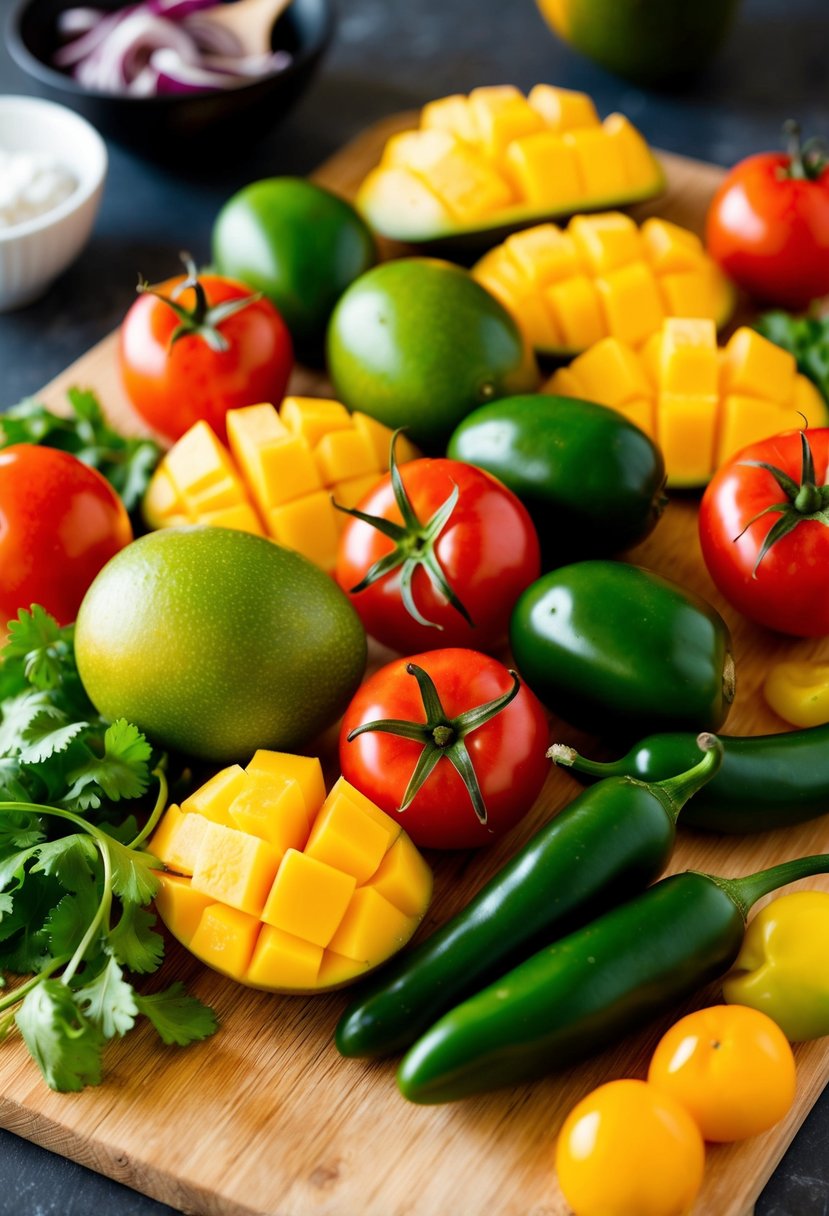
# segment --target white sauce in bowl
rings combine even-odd
[[[0,149],[0,231],[28,221],[52,210],[72,194],[78,184],[78,179],[54,157],[44,152],[11,152]]]

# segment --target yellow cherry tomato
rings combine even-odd
[[[763,691],[768,704],[779,716],[792,725],[803,728],[811,727],[829,722],[829,664],[804,661],[786,661],[778,664],[771,668],[764,684]]]
[[[738,1005],[720,1005],[699,1010],[679,1020],[661,1039],[653,1055],[647,1081],[685,1107],[696,1122],[706,1140],[722,1142],[740,1140],[765,1131],[779,1121],[791,1107],[795,1093],[795,1061],[788,1040],[774,1021],[758,1010]]]
[[[557,1142],[556,1165],[561,1191],[577,1216],[683,1216],[691,1210],[702,1181],[705,1150],[699,1129],[683,1107],[669,1095],[640,1080],[627,1079],[610,1082],[593,1091],[572,1110],[564,1122]]]

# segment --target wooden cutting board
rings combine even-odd
[[[0,1047],[0,1122],[4,1127],[185,1211],[208,1216],[563,1216],[568,1210],[556,1186],[552,1164],[555,1132],[570,1107],[596,1085],[620,1076],[643,1077],[652,1046],[673,1017],[579,1067],[528,1086],[443,1107],[416,1107],[405,1103],[394,1085],[394,1062],[347,1061],[339,1057],[330,1038],[348,997],[282,998],[243,989],[207,970],[172,943],[157,986],[179,978],[219,1012],[222,1031],[211,1040],[184,1051],[162,1047],[146,1025],[107,1049],[105,1084],[74,1096],[50,1093],[20,1044],[12,1039]],[[743,621],[716,595],[697,549],[694,500],[673,501],[653,537],[634,552],[635,560],[678,581],[716,603],[733,629],[739,689],[727,726],[729,733],[744,734],[785,729],[764,704],[759,688],[768,665],[784,657],[829,657],[829,643],[781,640]],[[797,1048],[799,1075],[796,1105],[787,1119],[769,1133],[740,1145],[711,1147],[696,1215],[745,1216],[829,1077],[829,1045],[819,1042]],[[420,934],[428,933],[463,905],[548,816],[571,800],[579,788],[566,773],[553,769],[534,813],[506,840],[479,854],[433,856],[436,898]],[[737,876],[793,856],[829,850],[829,825],[819,821],[751,838],[734,839],[682,833],[673,869],[695,868]],[[709,199],[723,172],[713,166],[665,155],[669,189],[660,201],[637,209],[637,218],[656,213],[699,231]],[[94,387],[119,423],[138,429],[120,388],[110,336],[44,389],[44,399],[58,407],[69,385]],[[397,116],[367,131],[320,169],[316,179],[350,198],[389,134],[410,124],[410,116]],[[298,371],[291,391],[326,393],[323,377]],[[552,722],[551,739],[586,742],[562,723]],[[829,889],[829,882],[815,878],[805,885]],[[714,988],[697,1005],[719,998]]]

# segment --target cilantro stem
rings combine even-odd
[[[157,778],[159,785],[159,792],[154,808],[147,822],[142,830],[129,845],[130,848],[138,848],[151,835],[166,807],[168,795],[168,786],[165,773],[161,767],[157,767],[151,774]]]
[[[16,987],[0,999],[0,1012],[12,1007],[20,1001],[27,993],[69,961],[69,955],[63,955],[50,961],[42,970],[28,980]],[[2,1028],[0,1028],[0,1037],[2,1037]]]
[[[102,842],[106,845],[110,838],[100,828],[70,811],[49,805],[29,802],[7,801],[0,801],[0,813],[7,811],[30,811],[39,815],[46,814],[65,819],[89,834],[98,842]]]
[[[112,901],[112,865],[109,847],[105,840],[98,843],[103,865],[103,894],[97,910],[89,925],[85,934],[68,963],[60,978],[64,984],[69,985],[78,967],[83,960],[87,950],[104,924],[108,925]]]

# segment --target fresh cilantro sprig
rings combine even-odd
[[[814,316],[796,317],[782,311],[772,311],[761,316],[755,324],[755,329],[769,340],[794,355],[799,371],[813,381],[829,406],[829,316]]]
[[[102,1052],[107,1042],[130,1031],[140,1015],[146,1016],[164,1042],[185,1045],[209,1037],[217,1028],[215,1014],[176,983],[167,990],[146,996],[136,993],[124,972],[152,972],[163,958],[163,939],[153,930],[154,917],[144,909],[157,890],[160,862],[142,847],[165,808],[167,791],[163,771],[155,770],[160,789],[155,807],[144,829],[126,845],[69,810],[28,802],[0,801],[0,823],[15,825],[0,856],[0,963],[6,971],[35,972],[13,989],[0,996],[0,1040],[17,1028],[49,1087],[62,1092],[76,1091],[102,1080]],[[46,838],[44,823],[52,818],[76,830],[52,840]],[[21,816],[29,816],[25,832],[21,833]]]
[[[123,501],[128,512],[133,512],[138,506],[161,454],[159,446],[147,437],[125,437],[107,423],[99,400],[94,392],[73,387],[69,389],[67,395],[72,412],[70,416],[58,416],[34,398],[27,398],[3,412],[0,448],[19,443],[39,444],[67,451],[86,464],[98,470],[112,485]]]
[[[153,995],[137,994],[125,974],[155,972],[163,959],[163,940],[147,907],[156,892],[160,863],[143,848],[164,809],[168,789],[160,760],[151,773],[152,747],[136,726],[122,719],[108,724],[96,711],[83,688],[75,661],[72,626],[62,627],[37,604],[10,623],[0,662],[0,971],[26,977],[9,992],[0,988],[0,1041],[16,1028],[51,1088],[66,1092],[100,1081],[103,1046],[111,1039],[125,1035],[141,1014],[150,1020],[165,1043],[187,1044],[212,1034],[216,1027],[214,1013],[185,993],[180,983]],[[145,794],[154,776],[158,782],[158,799],[141,831],[134,815],[120,809],[125,801],[130,807]]]
[[[51,803],[76,812],[98,811],[112,818],[112,802],[140,797],[148,789],[152,748],[138,728],[122,719],[108,724],[96,711],[83,688],[75,662],[72,626],[61,627],[43,608],[35,604],[30,611],[22,610],[8,626],[8,639],[0,656],[0,799]]]

